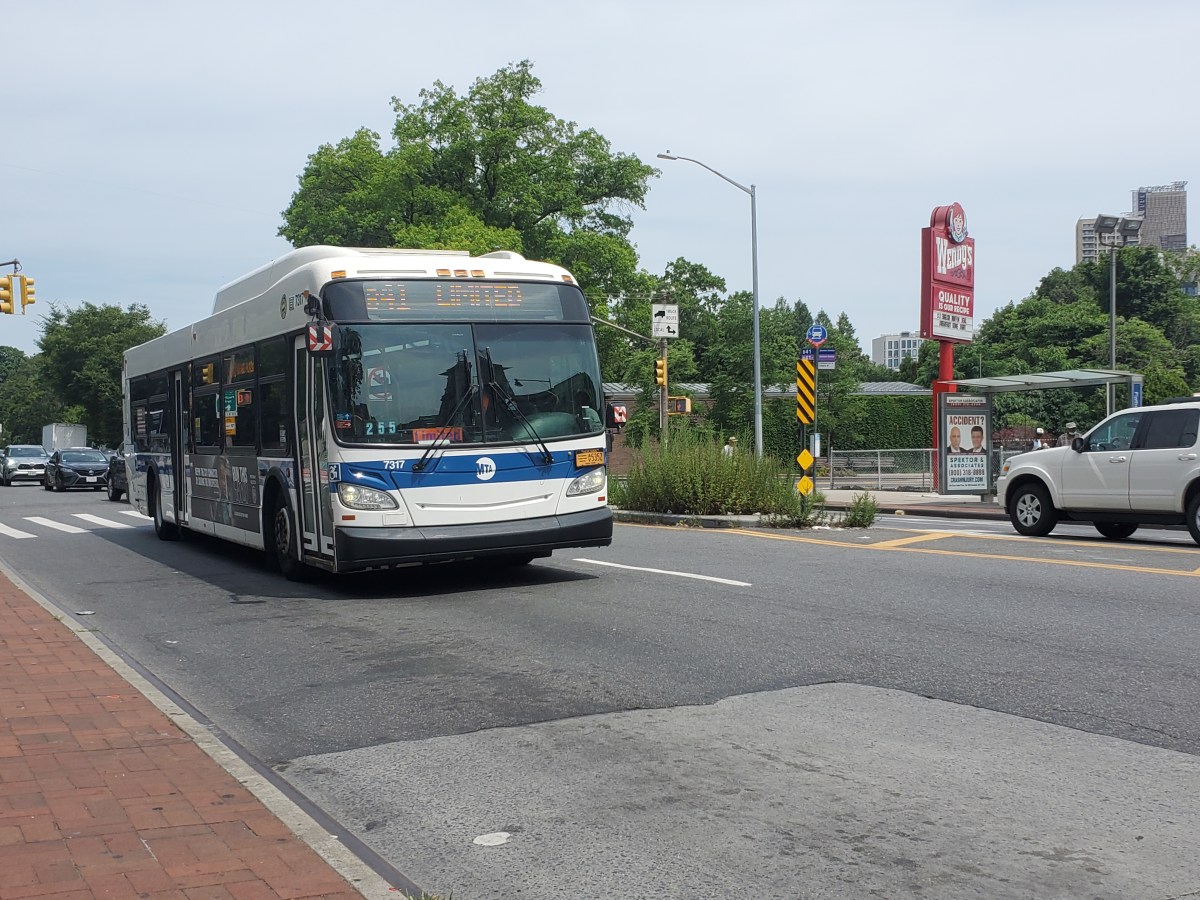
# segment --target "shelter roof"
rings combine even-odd
[[[1085,387],[1118,383],[1129,383],[1133,379],[1140,380],[1142,376],[1124,371],[1088,368],[1036,373],[1028,373],[980,378],[954,380],[947,383],[982,393]]]

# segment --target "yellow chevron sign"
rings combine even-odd
[[[807,360],[799,360],[796,365],[797,405],[796,413],[798,421],[802,424],[814,424],[816,401],[815,397],[816,367],[815,361]]]

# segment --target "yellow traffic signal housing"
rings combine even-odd
[[[25,314],[25,310],[27,306],[35,303],[35,279],[27,276],[21,276],[21,297],[22,313]]]
[[[655,360],[655,384],[661,386],[665,386],[668,384],[667,361],[664,357],[660,357]]]
[[[668,399],[668,414],[673,415],[692,414],[692,405],[691,398],[686,396],[670,396]]]
[[[0,313],[13,314],[14,310],[13,302],[12,281],[12,276],[0,276]]]

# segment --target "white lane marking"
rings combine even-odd
[[[577,558],[573,561],[630,570],[640,571],[708,581],[735,586],[752,586],[751,583],[735,580],[684,572],[645,567],[641,567],[583,558]]]
[[[133,509],[121,510],[121,514],[132,517],[145,522],[151,521],[151,517],[144,515]]]
[[[72,514],[77,518],[105,527],[121,529],[131,528],[134,526],[113,520],[90,514]]]
[[[90,529],[80,528],[76,526],[58,522],[41,517],[25,517],[25,520],[37,524],[71,534],[88,533]]]
[[[36,537],[33,534],[15,529],[0,523],[0,534],[17,539],[23,539]]]

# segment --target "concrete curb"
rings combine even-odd
[[[701,528],[748,528],[761,527],[765,524],[761,515],[726,516],[718,515],[695,515],[622,510],[613,508],[614,521],[635,524]],[[877,500],[879,513],[919,517],[958,518],[978,520],[1007,521],[1007,514],[997,506],[951,506],[915,503],[906,505],[886,504]],[[828,501],[822,506],[827,512],[840,513],[850,508],[851,504],[843,501]]]

